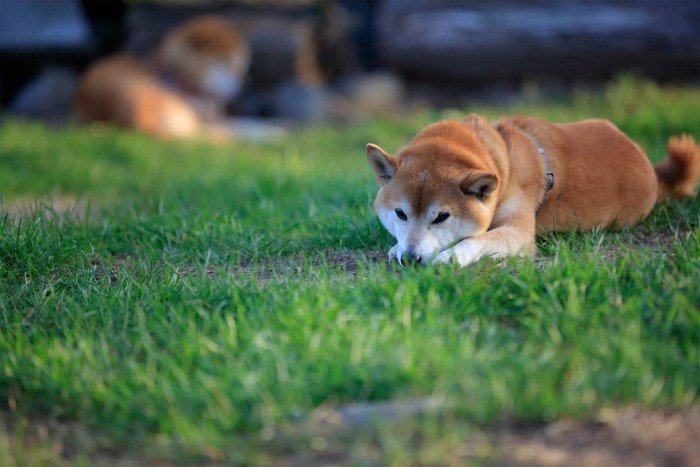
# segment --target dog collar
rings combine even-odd
[[[549,158],[548,158],[544,149],[538,142],[531,138],[533,141],[539,153],[542,157],[545,163],[546,171],[545,175],[546,185],[546,191],[550,191],[554,185],[554,174],[549,163]]]
[[[536,216],[538,215],[546,200],[549,192],[553,188],[555,179],[553,170],[552,169],[546,152],[543,146],[537,141],[533,135],[521,128],[520,130],[533,144],[543,160],[545,165],[545,191],[539,204],[536,210]],[[498,125],[497,128],[500,133],[500,129]]]
[[[544,194],[537,207],[535,215],[538,216],[547,199],[547,195],[554,185],[554,174],[551,168],[548,157],[544,149],[534,137],[526,132],[524,132],[529,138],[535,146],[538,152],[542,158],[544,162],[545,166],[545,177],[546,185]]]

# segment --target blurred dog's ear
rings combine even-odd
[[[399,159],[396,157],[388,153],[375,144],[370,143],[366,145],[367,159],[375,174],[375,178],[380,185],[384,185],[386,183],[394,176],[399,165]]]

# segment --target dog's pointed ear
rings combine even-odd
[[[384,185],[386,183],[394,176],[399,165],[399,159],[396,157],[388,153],[375,144],[369,143],[366,147],[367,159],[375,174],[375,178],[380,185]]]
[[[466,195],[473,196],[480,200],[484,200],[491,195],[498,185],[499,181],[497,175],[493,173],[485,171],[471,171],[460,184],[461,191]]]

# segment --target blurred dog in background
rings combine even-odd
[[[168,32],[149,61],[125,54],[107,57],[93,64],[81,78],[74,100],[74,114],[83,123],[105,122],[164,138],[202,139],[212,141],[225,141],[231,136],[223,124],[226,105],[240,93],[250,62],[250,49],[245,38],[238,29],[225,20],[212,16],[204,16],[193,19]]]

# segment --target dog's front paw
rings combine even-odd
[[[431,264],[449,264],[456,261],[454,253],[453,248],[449,248],[439,253],[436,257],[432,259]]]
[[[478,243],[473,240],[463,240],[454,246],[445,250],[440,253],[432,260],[432,264],[445,264],[456,263],[463,267],[475,262],[481,257],[481,252]]]

